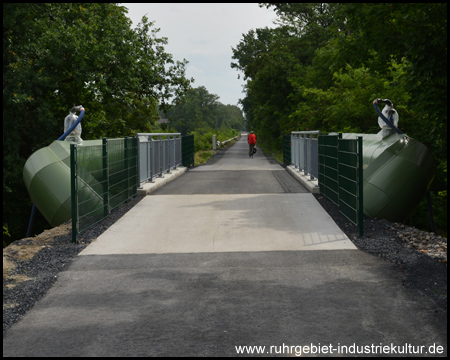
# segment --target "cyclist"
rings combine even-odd
[[[257,139],[256,136],[252,130],[248,136],[249,152],[249,157],[253,157],[253,150],[256,144]]]

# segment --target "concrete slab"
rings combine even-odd
[[[293,193],[308,193],[309,191],[297,180],[286,171],[269,171],[263,170],[241,171],[236,170],[224,171],[193,171],[189,170],[186,174],[162,187],[156,191],[151,195],[175,195],[214,194],[260,194]]]
[[[319,193],[320,191],[318,183],[318,179],[311,180],[309,175],[305,176],[302,172],[297,169],[296,169],[294,165],[286,166],[286,170],[309,191],[312,193]]]
[[[146,197],[84,250],[79,255],[178,253],[229,252],[241,251],[276,251],[357,249],[338,227],[310,193],[304,194],[256,194],[186,195],[162,195]]]
[[[176,169],[172,169],[170,173],[166,173],[161,177],[154,178],[152,182],[146,182],[141,184],[141,188],[137,188],[137,196],[144,196],[149,194],[159,188],[183,174],[187,171],[187,167],[181,167],[181,166]]]

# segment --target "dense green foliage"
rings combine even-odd
[[[390,98],[400,116],[400,128],[410,136],[428,145],[432,150],[438,164],[438,171],[431,190],[435,217],[440,232],[446,236],[447,228],[447,3],[394,3],[340,4],[308,3],[268,4],[260,5],[274,10],[277,15],[276,28],[255,29],[248,32],[233,50],[233,62],[231,67],[243,72],[247,81],[245,98],[241,100],[247,122],[247,130],[255,130],[261,144],[276,150],[281,150],[281,135],[296,130],[311,130],[371,133],[378,133],[377,117],[371,102],[376,98]],[[428,216],[424,213],[425,205],[421,205],[411,221],[418,227],[429,229]]]
[[[176,61],[164,49],[168,39],[157,37],[158,30],[144,17],[136,29],[132,29],[126,8],[110,3],[85,3],[25,4],[3,3],[3,226],[4,242],[25,236],[32,203],[22,181],[22,172],[25,161],[35,151],[48,145],[62,135],[64,127],[64,119],[73,105],[83,105],[87,111],[82,123],[82,139],[93,139],[133,135],[137,132],[149,132],[156,128],[155,122],[159,118],[158,107],[165,109],[174,98],[180,98],[190,87],[192,80],[186,78],[185,73],[186,60]],[[42,218],[35,225],[36,232],[46,225]]]
[[[33,152],[48,145],[62,134],[64,119],[73,105],[83,105],[86,110],[82,138],[118,137],[160,130],[195,134],[197,151],[209,147],[213,132],[220,141],[232,137],[245,127],[256,132],[260,144],[276,150],[281,149],[281,134],[296,130],[312,130],[372,133],[378,131],[376,117],[371,102],[378,97],[391,99],[400,115],[400,128],[410,136],[430,146],[438,164],[438,172],[431,191],[435,215],[440,232],[447,234],[447,3],[337,4],[311,3],[261,4],[277,13],[277,27],[250,30],[233,50],[232,68],[242,71],[247,81],[245,98],[241,100],[246,120],[238,107],[221,104],[217,95],[211,94],[203,87],[191,88],[192,80],[185,77],[186,60],[176,61],[163,49],[169,40],[157,37],[158,31],[145,16],[134,30],[125,8],[112,3],[54,4],[27,3],[23,4],[4,3],[3,8],[3,240],[8,242],[25,236],[31,208],[31,203],[22,178],[23,164]],[[428,229],[426,206],[420,206],[414,218],[414,225]],[[34,230],[40,231],[48,224],[39,216]],[[156,121],[161,115],[171,120],[166,129]]]
[[[200,151],[206,151],[212,149],[212,141],[213,135],[216,135],[216,141],[224,142],[225,141],[235,137],[239,135],[241,132],[234,129],[222,129],[216,130],[211,130],[203,129],[196,131],[189,132],[194,135],[194,142],[195,152]]]
[[[240,132],[244,127],[244,118],[242,112],[239,107],[231,105],[225,105],[219,102],[219,97],[214,94],[210,94],[204,86],[190,89],[184,97],[178,101],[179,102],[164,114],[169,119],[171,127],[184,135],[196,130],[201,133],[220,129],[224,130],[233,129]]]
[[[224,141],[237,136],[244,127],[244,118],[240,108],[232,105],[225,105],[219,102],[219,97],[214,94],[210,94],[205,87],[201,86],[189,90],[185,97],[164,114],[170,122],[170,130],[180,132],[183,134],[194,134],[195,151],[206,151],[212,149],[212,136],[216,135],[217,141]]]
[[[239,135],[241,132],[234,129],[228,129],[223,128],[215,130],[201,129],[198,131],[193,131],[189,133],[194,135],[194,149],[195,147],[194,165],[200,165],[206,163],[218,150],[213,150],[213,146],[212,141],[214,134],[216,137],[216,141],[223,142]],[[225,146],[229,146],[234,142],[230,142]],[[222,145],[216,147],[218,149],[222,148]]]

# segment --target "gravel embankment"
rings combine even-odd
[[[69,265],[74,258],[79,253],[89,244],[106,230],[143,198],[137,197],[112,211],[108,217],[78,235],[78,244],[72,243],[71,226],[71,221],[58,227],[45,231],[36,237],[17,240],[3,250],[3,337],[10,327],[16,322],[43,297],[57,279],[59,272]],[[35,254],[27,254],[25,249],[36,246],[40,248]]]
[[[58,277],[58,273],[71,263],[72,259],[83,249],[142,199],[136,198],[111,212],[110,216],[79,235],[79,243],[74,245],[71,241],[70,223],[64,224],[59,227],[47,231],[36,237],[18,240],[3,250],[3,337],[13,324],[17,322],[38,300],[42,298]],[[317,200],[359,249],[379,257],[392,264],[403,281],[403,286],[419,289],[430,301],[446,311],[447,303],[447,240],[429,233],[413,228],[383,220],[365,219],[365,237],[357,238],[357,228],[347,220],[331,202],[322,196],[316,195]],[[37,247],[34,254],[27,254],[26,250],[33,246]]]
[[[358,238],[358,228],[346,218],[331,201],[320,195],[315,195],[319,202],[346,235],[350,238],[357,248],[365,252],[381,258],[390,263],[402,279],[403,286],[418,289],[438,306],[446,311],[447,307],[447,239],[409,226],[380,219],[364,218],[364,237]]]

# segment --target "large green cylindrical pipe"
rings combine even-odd
[[[410,215],[412,211],[420,202],[426,194],[434,178],[436,169],[435,162],[430,150],[423,144],[411,138],[405,138],[405,140],[396,143],[390,147],[368,167],[364,176],[364,203],[367,204],[364,208],[366,215],[377,218],[382,218],[396,222],[404,222]]]
[[[428,190],[435,176],[436,170],[436,164],[429,148],[418,141],[403,134],[395,134],[382,138],[377,134],[348,134],[343,134],[343,138],[353,138],[357,136],[363,136],[363,181],[364,215],[375,218],[381,218],[396,222],[404,222],[410,215],[412,211],[419,203]]]
[[[63,141],[55,141],[49,146],[41,149],[32,154],[28,159],[24,166],[23,175],[25,185],[30,195],[32,201],[49,223],[53,226],[57,226],[71,219],[71,198],[70,175],[70,143]],[[92,187],[85,183],[88,182],[92,185],[97,181],[91,177],[88,181],[78,179],[79,183],[78,188],[82,189],[79,194],[79,201],[86,203],[94,210],[98,207],[102,209],[102,197],[93,190]],[[92,141],[93,144],[101,144],[101,140]],[[90,144],[86,140],[85,145]]]

